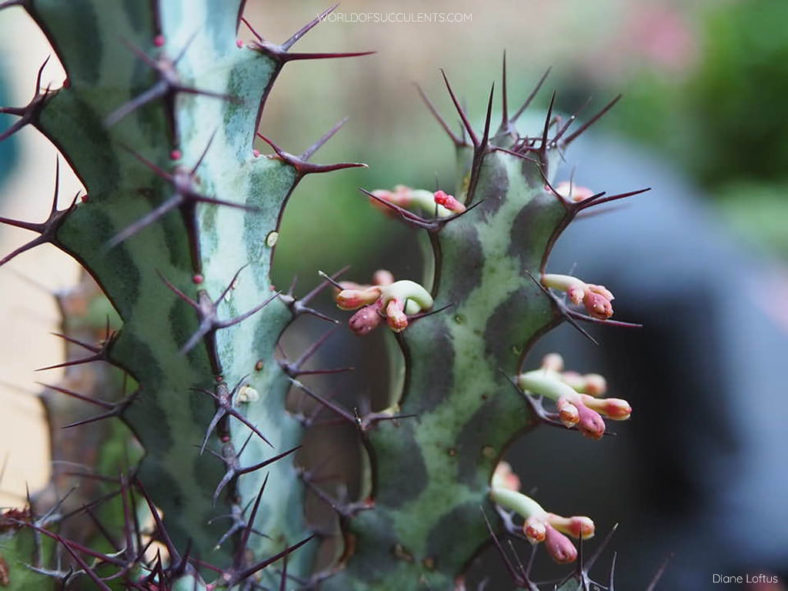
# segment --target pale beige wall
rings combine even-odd
[[[61,361],[63,354],[61,343],[48,333],[56,329],[57,315],[53,300],[46,292],[23,278],[28,277],[48,289],[61,288],[76,280],[77,264],[53,247],[42,246],[20,256],[0,269],[0,326],[2,330],[0,341],[0,464],[7,462],[5,473],[0,484],[0,506],[23,503],[26,483],[33,490],[45,483],[48,473],[49,445],[40,406],[32,393],[38,390],[35,381],[58,381],[58,371],[34,372],[35,368]],[[0,216],[40,222],[46,217],[53,192],[56,149],[33,128],[25,128],[18,133],[19,162],[1,189]],[[1,14],[0,55],[12,83],[8,94],[12,105],[25,105],[32,95],[37,70],[50,51],[45,38],[23,11],[13,8]],[[30,232],[4,227],[0,233],[0,257],[35,236]],[[80,187],[67,165],[61,167],[61,208]],[[41,84],[59,86],[64,78],[62,69],[53,56],[45,70]]]

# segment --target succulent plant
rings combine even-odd
[[[463,123],[457,134],[426,100],[458,151],[457,187],[364,191],[372,201],[428,237],[427,275],[419,282],[381,271],[366,285],[327,275],[304,297],[275,289],[268,275],[284,206],[304,175],[364,165],[356,163],[314,164],[310,158],[338,129],[338,125],[298,156],[257,133],[266,97],[278,73],[288,61],[365,55],[293,52],[291,47],[326,14],[316,17],[281,45],[253,33],[251,42],[238,41],[244,3],[240,0],[106,1],[10,0],[0,7],[22,6],[45,32],[68,75],[61,89],[37,86],[28,106],[2,110],[20,118],[3,136],[32,124],[54,143],[88,191],[58,210],[58,166],[51,214],[41,224],[1,219],[38,235],[3,261],[39,244],[50,242],[79,261],[102,289],[79,294],[82,312],[108,298],[119,321],[74,323],[80,315],[59,299],[66,314],[62,336],[69,345],[66,380],[45,390],[54,424],[75,410],[56,406],[57,395],[97,409],[68,423],[83,435],[72,435],[92,452],[89,462],[112,490],[96,499],[81,498],[71,512],[62,498],[40,515],[40,502],[2,514],[4,574],[14,589],[29,585],[30,576],[47,574],[65,586],[87,584],[102,589],[320,588],[341,590],[462,589],[466,566],[490,538],[499,543],[492,516],[533,543],[543,542],[556,562],[574,562],[578,552],[566,536],[589,538],[595,529],[589,517],[558,517],[519,491],[518,479],[500,459],[512,439],[541,422],[598,438],[606,432],[602,416],[622,421],[632,412],[625,400],[604,398],[605,380],[564,371],[560,355],[547,356],[539,369],[527,368],[527,353],[540,336],[563,321],[612,324],[612,292],[574,277],[546,272],[551,248],[570,221],[590,208],[642,192],[608,196],[552,180],[561,152],[616,101],[579,127],[548,110],[541,131],[529,137],[517,123],[545,79],[511,116],[507,106],[505,61],[501,123],[492,130],[492,90],[482,130],[473,127],[446,79],[446,86]],[[339,308],[355,311],[348,325],[358,336],[387,325],[404,357],[404,371],[383,388],[395,393],[386,408],[362,413],[346,409],[298,379],[322,340],[293,362],[277,356],[277,344],[285,328],[300,315],[326,316],[311,306],[317,293],[332,288]],[[363,449],[365,486],[359,499],[332,499],[295,456],[313,419],[286,406],[291,386],[357,431]],[[324,565],[316,557],[322,533],[309,523],[304,509],[309,489],[337,512],[344,536],[338,556]],[[92,371],[98,365],[114,368],[79,391],[72,372]],[[91,520],[89,532],[71,534],[65,517]],[[511,568],[516,586],[536,588],[527,571]],[[256,133],[273,151],[264,157],[255,147]],[[565,588],[583,584],[584,569]]]

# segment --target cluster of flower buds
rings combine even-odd
[[[553,559],[559,563],[573,562],[577,557],[577,550],[567,536],[577,539],[587,539],[593,537],[595,530],[594,522],[589,518],[584,516],[565,517],[546,511],[533,499],[519,492],[520,480],[512,471],[508,463],[500,462],[496,468],[492,480],[490,493],[492,501],[504,509],[515,513],[524,519],[523,530],[526,537],[532,544],[545,542],[545,548]]]
[[[438,219],[465,212],[467,207],[453,196],[441,190],[433,192],[419,189],[413,189],[404,185],[396,185],[393,190],[378,190],[372,191],[372,195],[383,201],[407,210],[431,215],[435,214]],[[389,208],[381,205],[386,211],[391,212]]]
[[[590,188],[574,185],[569,181],[562,181],[552,188],[548,186],[547,190],[552,192],[567,201],[577,203],[585,200],[594,195],[594,193]]]
[[[395,281],[391,273],[380,269],[374,275],[372,285],[364,285],[351,282],[341,282],[335,296],[335,300],[339,308],[345,310],[358,310],[350,319],[349,324],[352,331],[361,337],[371,332],[385,319],[390,329],[395,332],[402,332],[409,325],[409,316],[429,310],[433,305],[433,299],[427,290],[415,282],[406,280]]]
[[[582,303],[589,315],[597,319],[606,320],[613,315],[612,301],[614,297],[610,291],[601,285],[588,284],[573,276],[556,274],[543,274],[541,281],[543,286],[565,292],[572,303],[578,305]]]
[[[590,374],[582,375],[575,372],[565,371],[563,359],[557,354],[549,354],[544,358],[540,369],[520,374],[516,380],[518,386],[525,392],[544,396],[554,401],[561,421],[567,428],[575,427],[586,436],[595,439],[601,438],[606,430],[603,416],[613,420],[629,420],[632,410],[630,404],[625,400],[617,398],[602,398],[607,389],[605,378],[598,374]]]

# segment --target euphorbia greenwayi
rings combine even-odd
[[[3,262],[40,243],[49,242],[75,258],[94,276],[122,323],[97,345],[62,335],[88,352],[65,363],[72,371],[95,362],[117,367],[130,391],[86,393],[59,386],[54,390],[98,411],[73,427],[87,430],[99,420],[122,421],[129,430],[113,430],[97,452],[96,466],[113,490],[71,515],[96,520],[92,539],[66,539],[57,510],[4,512],[0,528],[10,587],[29,585],[27,563],[35,570],[41,590],[78,579],[100,589],[197,589],[314,588],[340,590],[462,589],[469,564],[497,529],[488,519],[498,510],[532,543],[543,543],[556,562],[573,562],[578,552],[568,537],[589,538],[595,529],[589,517],[559,517],[522,493],[502,457],[515,437],[542,422],[597,438],[605,433],[604,419],[627,420],[632,410],[624,400],[604,397],[606,382],[600,375],[567,373],[558,354],[546,357],[540,368],[529,369],[528,353],[539,337],[563,321],[611,324],[613,294],[605,287],[547,271],[549,253],[563,230],[580,212],[642,191],[609,196],[553,179],[561,152],[613,104],[580,126],[548,109],[541,129],[532,136],[518,131],[518,120],[544,82],[511,114],[507,103],[505,64],[500,124],[492,129],[493,91],[480,129],[473,126],[444,76],[462,125],[457,134],[426,101],[457,150],[456,186],[430,191],[401,186],[364,192],[373,202],[426,236],[430,254],[424,278],[401,278],[380,270],[367,285],[328,275],[305,297],[275,289],[268,275],[284,206],[304,175],[361,166],[357,163],[313,164],[310,158],[339,129],[338,125],[298,156],[257,132],[266,98],[278,73],[290,61],[359,56],[364,53],[295,53],[292,46],[329,12],[323,13],[279,45],[262,37],[244,20],[242,0],[80,0],[8,0],[0,6],[24,8],[46,33],[68,76],[61,88],[41,87],[41,71],[32,101],[25,107],[2,110],[20,118],[2,137],[30,124],[51,139],[83,183],[88,194],[59,210],[56,175],[54,204],[45,222],[1,221],[39,234]],[[313,307],[317,292],[333,287],[338,308],[353,311],[348,327],[361,338],[381,326],[391,331],[404,359],[404,375],[391,377],[395,397],[383,411],[347,410],[299,379],[321,341],[292,363],[278,353],[280,336],[293,320],[305,314],[327,317]],[[356,429],[363,449],[364,489],[357,500],[332,500],[297,457],[312,420],[286,404],[292,386]],[[343,537],[332,541],[306,517],[309,489],[336,510]],[[143,449],[140,463],[130,465],[118,449]],[[318,559],[321,540],[339,550],[332,560]],[[528,572],[515,576],[516,585],[534,587]]]

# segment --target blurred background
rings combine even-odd
[[[535,497],[558,513],[592,515],[601,534],[621,523],[595,574],[605,581],[613,550],[618,552],[617,582],[625,589],[644,587],[665,559],[671,556],[662,589],[714,589],[712,574],[788,574],[788,436],[783,419],[788,412],[784,365],[788,349],[788,120],[788,4],[783,0],[595,0],[399,1],[345,0],[328,19],[299,43],[299,51],[377,50],[376,55],[350,60],[294,63],[284,69],[263,114],[262,132],[296,154],[345,116],[351,116],[343,130],[315,157],[316,162],[363,161],[370,167],[304,179],[287,208],[276,255],[275,280],[284,287],[297,274],[302,291],[316,281],[316,270],[333,271],[351,262],[350,279],[366,280],[377,267],[390,268],[398,277],[419,279],[421,264],[412,232],[369,205],[357,188],[389,188],[398,183],[433,189],[453,186],[453,147],[419,99],[413,83],[420,84],[451,122],[455,119],[438,70],[443,67],[479,126],[490,83],[500,83],[501,56],[507,53],[510,105],[524,99],[547,66],[553,69],[536,108],[544,108],[554,88],[562,111],[589,116],[620,92],[625,98],[570,151],[560,179],[615,193],[652,186],[652,192],[603,215],[576,223],[561,241],[549,268],[608,285],[616,294],[617,318],[644,323],[642,330],[591,329],[598,347],[565,326],[547,337],[530,356],[534,366],[545,351],[560,350],[571,369],[606,372],[614,395],[630,399],[635,409],[631,422],[612,428],[618,435],[595,443],[555,429],[539,428],[514,444],[507,457]],[[65,288],[78,276],[74,263],[50,248],[24,254],[0,271],[1,385],[0,506],[21,502],[26,482],[33,489],[46,481],[49,463],[46,432],[35,398],[35,380],[57,381],[55,373],[35,374],[34,368],[59,361],[64,351],[49,333],[58,324],[57,310],[46,290]],[[52,187],[55,150],[33,130],[26,128],[0,145],[0,216],[43,219]],[[0,105],[25,105],[32,94],[36,70],[50,52],[43,37],[20,9],[0,12]],[[332,340],[324,364],[350,362],[363,370],[342,382],[347,404],[369,395],[369,375],[381,370],[386,335],[381,331],[363,341],[344,335]],[[264,36],[280,42],[330,4],[317,1],[282,2],[249,0],[246,16]],[[488,589],[506,588],[501,562],[487,552],[474,570],[474,581],[493,576]],[[289,333],[286,347],[296,350],[324,328],[305,323]],[[24,231],[0,227],[0,255],[26,240]],[[53,58],[44,71],[43,82],[59,86],[64,76]],[[557,572],[539,559],[536,571],[548,579]],[[70,173],[61,194],[70,195],[79,187]],[[0,114],[0,133],[15,119]]]

